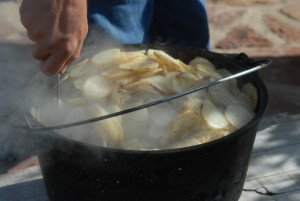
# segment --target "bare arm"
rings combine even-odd
[[[88,30],[87,13],[87,0],[23,0],[20,11],[21,22],[27,30],[29,39],[35,42],[32,52],[33,57],[38,60],[41,60],[41,70],[48,75],[52,75],[64,72],[66,66],[79,56],[80,52]]]

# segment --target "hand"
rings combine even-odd
[[[74,60],[79,57],[82,46],[88,31],[87,12],[87,0],[23,0],[20,9],[21,22],[27,30],[28,38],[34,42],[35,42],[32,52],[33,57],[38,60],[41,60],[41,69],[45,74],[52,75],[62,73],[66,70],[66,66]]]

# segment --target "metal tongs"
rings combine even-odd
[[[165,97],[161,99],[148,103],[138,106],[127,109],[117,112],[102,116],[85,120],[75,122],[61,125],[46,127],[41,127],[33,126],[29,124],[29,130],[40,131],[54,130],[72,127],[81,125],[98,121],[125,114],[146,108],[166,102],[198,91],[227,81],[233,79],[240,77],[259,70],[267,66],[271,63],[271,60],[267,59],[266,60],[260,61],[260,64],[256,66],[243,71],[223,78],[204,84],[183,92]],[[60,75],[57,75],[57,108],[59,111],[60,103]]]
[[[56,77],[56,94],[57,108],[57,113],[59,112],[60,104],[61,103],[60,100],[60,82],[61,74],[58,74]]]

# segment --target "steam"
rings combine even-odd
[[[0,167],[1,165],[0,172],[5,171],[8,164],[10,163],[14,163],[14,161],[32,154],[34,151],[34,147],[25,135],[27,134],[26,130],[19,129],[15,126],[23,125],[23,120],[19,111],[20,107],[24,104],[24,99],[25,95],[24,92],[27,84],[37,71],[38,67],[38,62],[34,61],[31,56],[31,45],[21,45],[10,43],[0,43],[0,88],[1,86],[0,93]]]
[[[53,86],[55,82],[55,76],[47,76],[40,72],[39,65],[39,61],[36,60],[31,56],[32,44],[0,43],[0,128],[0,173],[7,171],[8,168],[17,161],[20,161],[36,153],[35,146],[30,137],[28,137],[29,132],[21,127],[26,126],[22,110],[30,108],[32,106],[41,107],[45,107],[46,112],[41,115],[55,117],[56,115],[53,108],[56,108],[53,97],[49,90],[49,86]],[[106,36],[92,29],[86,41],[85,47],[82,53],[84,57],[85,52],[89,52],[99,48],[102,49],[106,49],[116,45],[117,43],[107,36]],[[61,109],[61,113],[71,110],[64,105]],[[70,119],[67,121],[77,121],[80,116],[74,115],[74,119]],[[75,130],[84,129],[84,126],[76,128],[71,128]],[[62,119],[55,119],[55,124],[59,123]],[[82,115],[82,119],[87,118]],[[99,141],[102,139],[96,139]]]
[[[142,110],[123,115],[118,117],[113,117],[121,123],[123,137],[122,141],[116,144],[107,137],[107,129],[99,124],[106,122],[96,122],[69,128],[61,129],[54,131],[61,135],[74,140],[84,142],[95,145],[105,147],[107,146],[120,148],[139,149],[162,148],[161,138],[165,135],[169,124],[174,118],[185,101],[188,97],[182,97],[171,103],[166,103]],[[62,81],[61,88],[62,103],[59,108],[59,114],[56,110],[57,106],[55,89],[55,78],[46,76],[39,72],[31,81],[27,91],[27,104],[31,110],[33,116],[45,126],[54,126],[88,119],[99,116],[103,116],[105,114],[95,114],[91,116],[95,110],[95,105],[100,105],[105,112],[107,114],[119,111],[110,100],[105,99],[101,100],[88,100],[84,99],[84,95],[76,93],[79,90],[69,83],[70,78],[67,78],[66,81]],[[71,65],[80,61],[87,57],[90,58],[96,53],[100,51],[115,48],[123,49],[118,43],[106,35],[92,28],[89,34],[80,58]],[[162,95],[153,90],[142,93],[133,94],[129,100],[123,100],[123,109],[129,108],[135,106],[159,99]],[[63,97],[72,97],[80,104],[71,104]],[[116,135],[119,131],[115,128],[110,132]],[[131,104],[135,101],[136,105]],[[112,120],[103,120],[107,122]]]

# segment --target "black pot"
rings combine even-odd
[[[239,84],[250,81],[258,88],[259,98],[255,117],[244,126],[235,132],[223,138],[204,144],[178,149],[154,151],[135,151],[98,147],[78,142],[62,137],[51,131],[43,131],[40,135],[34,134],[38,149],[38,155],[47,192],[51,201],[161,201],[197,201],[237,201],[241,194],[257,130],[258,124],[266,110],[268,97],[266,87],[255,73],[238,79]],[[151,48],[162,49],[171,55],[184,61],[188,61],[197,56],[201,56],[210,60],[219,68],[225,68],[232,72],[240,71],[257,63],[243,55],[223,55],[195,48],[157,45],[130,45],[123,48],[130,49],[144,49]]]

